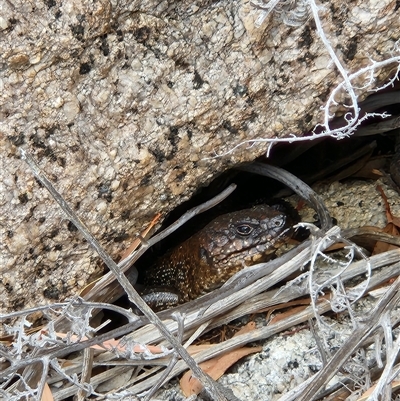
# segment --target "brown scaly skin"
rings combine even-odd
[[[161,309],[194,299],[221,286],[233,275],[244,267],[267,261],[272,258],[278,248],[287,243],[293,232],[293,220],[283,212],[266,205],[260,205],[255,207],[219,216],[200,231],[165,255],[154,265],[144,273],[143,283],[150,288],[145,299],[154,309]],[[177,294],[174,300],[166,300],[165,296]]]

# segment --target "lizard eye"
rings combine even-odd
[[[250,226],[246,224],[243,224],[236,227],[236,232],[240,235],[244,236],[248,236],[253,230],[253,227]]]

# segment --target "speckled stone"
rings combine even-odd
[[[109,253],[115,258],[129,242],[128,237],[136,234],[158,212],[167,213],[222,171],[240,162],[251,160],[266,151],[265,144],[239,148],[231,155],[214,160],[204,159],[227,150],[246,139],[304,133],[321,120],[321,108],[331,89],[341,80],[310,22],[297,27],[288,27],[272,16],[258,29],[253,23],[260,13],[248,0],[211,2],[205,1],[146,1],[42,0],[34,2],[16,0],[2,2],[0,23],[0,227],[0,308],[2,312],[16,310],[69,297],[103,270],[99,260],[20,159],[17,146],[22,146],[38,160],[41,168]],[[380,60],[393,53],[400,30],[396,1],[358,1],[352,2],[336,1],[321,8],[320,13],[332,42],[351,72],[372,60]],[[376,86],[389,75],[390,70],[377,72]]]
[[[324,183],[320,183],[313,186],[314,191],[318,193],[332,216],[337,221],[337,225],[343,229],[350,228],[355,228],[365,226],[373,226],[381,228],[385,227],[387,223],[385,204],[381,194],[376,187],[381,186],[387,198],[392,213],[396,216],[400,216],[400,211],[399,194],[393,189],[387,185],[382,178],[376,181],[370,180],[347,180],[343,182]],[[312,222],[315,221],[316,213],[313,209],[306,207],[299,210],[302,221]],[[289,199],[293,206],[297,204],[299,197],[294,196]]]

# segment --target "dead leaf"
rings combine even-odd
[[[391,212],[390,206],[387,198],[381,186],[378,185],[377,188],[379,192],[380,192],[385,204],[386,214],[387,219],[388,223],[392,223],[398,228],[400,228],[400,218],[393,215]]]
[[[199,380],[192,376],[192,371],[190,370],[185,372],[185,373],[180,380],[180,386],[183,393],[187,398],[192,394],[198,394],[203,390],[203,386]],[[214,358],[200,364],[199,363],[200,368],[205,372],[206,372],[214,366],[216,362],[215,358]]]
[[[361,397],[356,400],[358,401],[366,401],[375,389],[376,385],[375,383],[375,385],[369,388]],[[396,391],[399,390],[400,386],[400,381],[394,381],[390,384],[392,388],[392,391]]]
[[[237,330],[239,331],[235,333],[233,337],[247,333],[252,331],[255,330],[256,326],[256,323],[253,321],[251,321],[244,326],[239,329],[241,330]]]
[[[281,309],[285,309],[290,307],[291,308],[287,311],[278,315],[269,321],[269,325],[276,323],[285,318],[294,315],[300,311],[304,310],[305,308],[309,307],[310,303],[310,299],[300,299],[288,302],[283,304],[277,305],[261,310],[260,312],[267,312],[267,319],[269,319],[270,315],[274,312]],[[325,299],[329,299],[329,293],[324,296],[320,296],[318,302],[322,302]],[[293,306],[298,306],[294,309]]]
[[[152,220],[147,228],[140,233],[141,237],[146,238],[151,229],[157,224],[160,219],[162,213],[158,213]],[[138,238],[136,238],[125,252],[122,254],[121,259],[122,260],[126,258],[141,244],[141,240]]]
[[[210,344],[200,344],[198,345],[190,345],[187,349],[187,350],[191,356],[192,354],[192,356],[204,350],[208,349],[214,345]]]
[[[41,401],[54,401],[54,399],[51,391],[50,388],[47,383],[45,383],[41,399]]]
[[[95,280],[91,282],[82,289],[80,293],[80,296],[83,297],[93,288],[98,281],[102,279],[102,277],[100,277]]]
[[[399,236],[400,232],[399,227],[400,229],[400,218],[395,216],[392,214],[388,200],[381,186],[377,186],[378,191],[380,192],[383,200],[385,204],[386,216],[388,223],[382,231],[386,233],[390,234],[394,236]],[[372,252],[373,255],[381,253],[398,248],[397,246],[380,241],[377,241]]]
[[[295,208],[298,212],[299,211],[303,210],[306,205],[306,202],[302,199],[300,199],[297,204]]]
[[[259,347],[244,347],[232,351],[219,357],[213,358],[200,364],[199,365],[202,370],[216,380],[224,374],[226,370],[240,359],[252,353],[259,352],[263,349],[260,345]],[[181,378],[180,383],[181,388],[185,396],[187,397],[193,394],[198,394],[202,391],[203,386],[199,380],[193,377],[191,371],[187,371]],[[236,336],[250,332],[256,328],[255,322],[250,322],[242,327],[234,336]],[[204,344],[196,347],[208,346],[207,349],[213,345]]]
[[[252,353],[259,352],[263,349],[260,345],[257,347],[245,347],[234,350],[220,357],[214,358],[200,364],[199,365],[202,370],[210,375],[215,381],[224,374],[226,370],[240,359]],[[203,387],[200,381],[192,376],[192,371],[187,371],[180,380],[180,385],[183,393],[187,397],[193,394],[199,394]]]
[[[367,179],[376,180],[383,176],[383,173],[379,169],[383,169],[386,162],[386,158],[384,157],[380,157],[378,158],[372,158],[359,170],[352,176],[353,178],[357,177],[358,178],[362,178]]]
[[[308,305],[300,306],[292,308],[289,310],[285,312],[279,314],[274,317],[270,320],[269,325],[278,323],[280,321],[301,312],[309,306],[310,301],[308,301]]]
[[[257,311],[257,313],[261,313],[268,312],[267,314],[267,318],[269,318],[272,313],[281,309],[285,309],[289,307],[301,305],[305,305],[309,306],[310,302],[309,299],[300,299],[288,302],[287,302],[283,304],[276,305],[261,309],[262,310]]]
[[[391,250],[398,249],[398,246],[384,242],[380,241],[377,241],[373,249],[372,253],[373,255],[385,252]],[[392,223],[388,223],[386,227],[382,230],[384,232],[395,236],[399,236],[399,231],[397,227],[397,226]]]
[[[325,250],[327,252],[331,252],[337,250],[342,249],[347,245],[343,244],[345,243],[339,242],[337,243],[336,243],[332,245]]]

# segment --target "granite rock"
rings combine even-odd
[[[222,171],[239,163],[251,160],[265,152],[266,144],[238,148],[233,154],[215,159],[211,157],[227,151],[244,140],[305,133],[321,119],[321,107],[332,89],[341,80],[315,30],[312,18],[296,27],[285,25],[274,13],[258,28],[254,23],[261,12],[247,0],[210,2],[206,0],[190,1],[69,0],[10,1],[2,0],[0,20],[0,186],[0,311],[5,312],[63,299],[76,293],[89,281],[104,270],[98,258],[20,158],[18,147],[22,147],[34,156],[42,169],[104,247],[114,258],[157,212],[167,213]],[[349,71],[354,71],[373,60],[382,60],[392,55],[399,37],[398,2],[389,0],[324,1],[319,12],[332,44]],[[376,86],[388,77],[391,69],[376,71]]]

